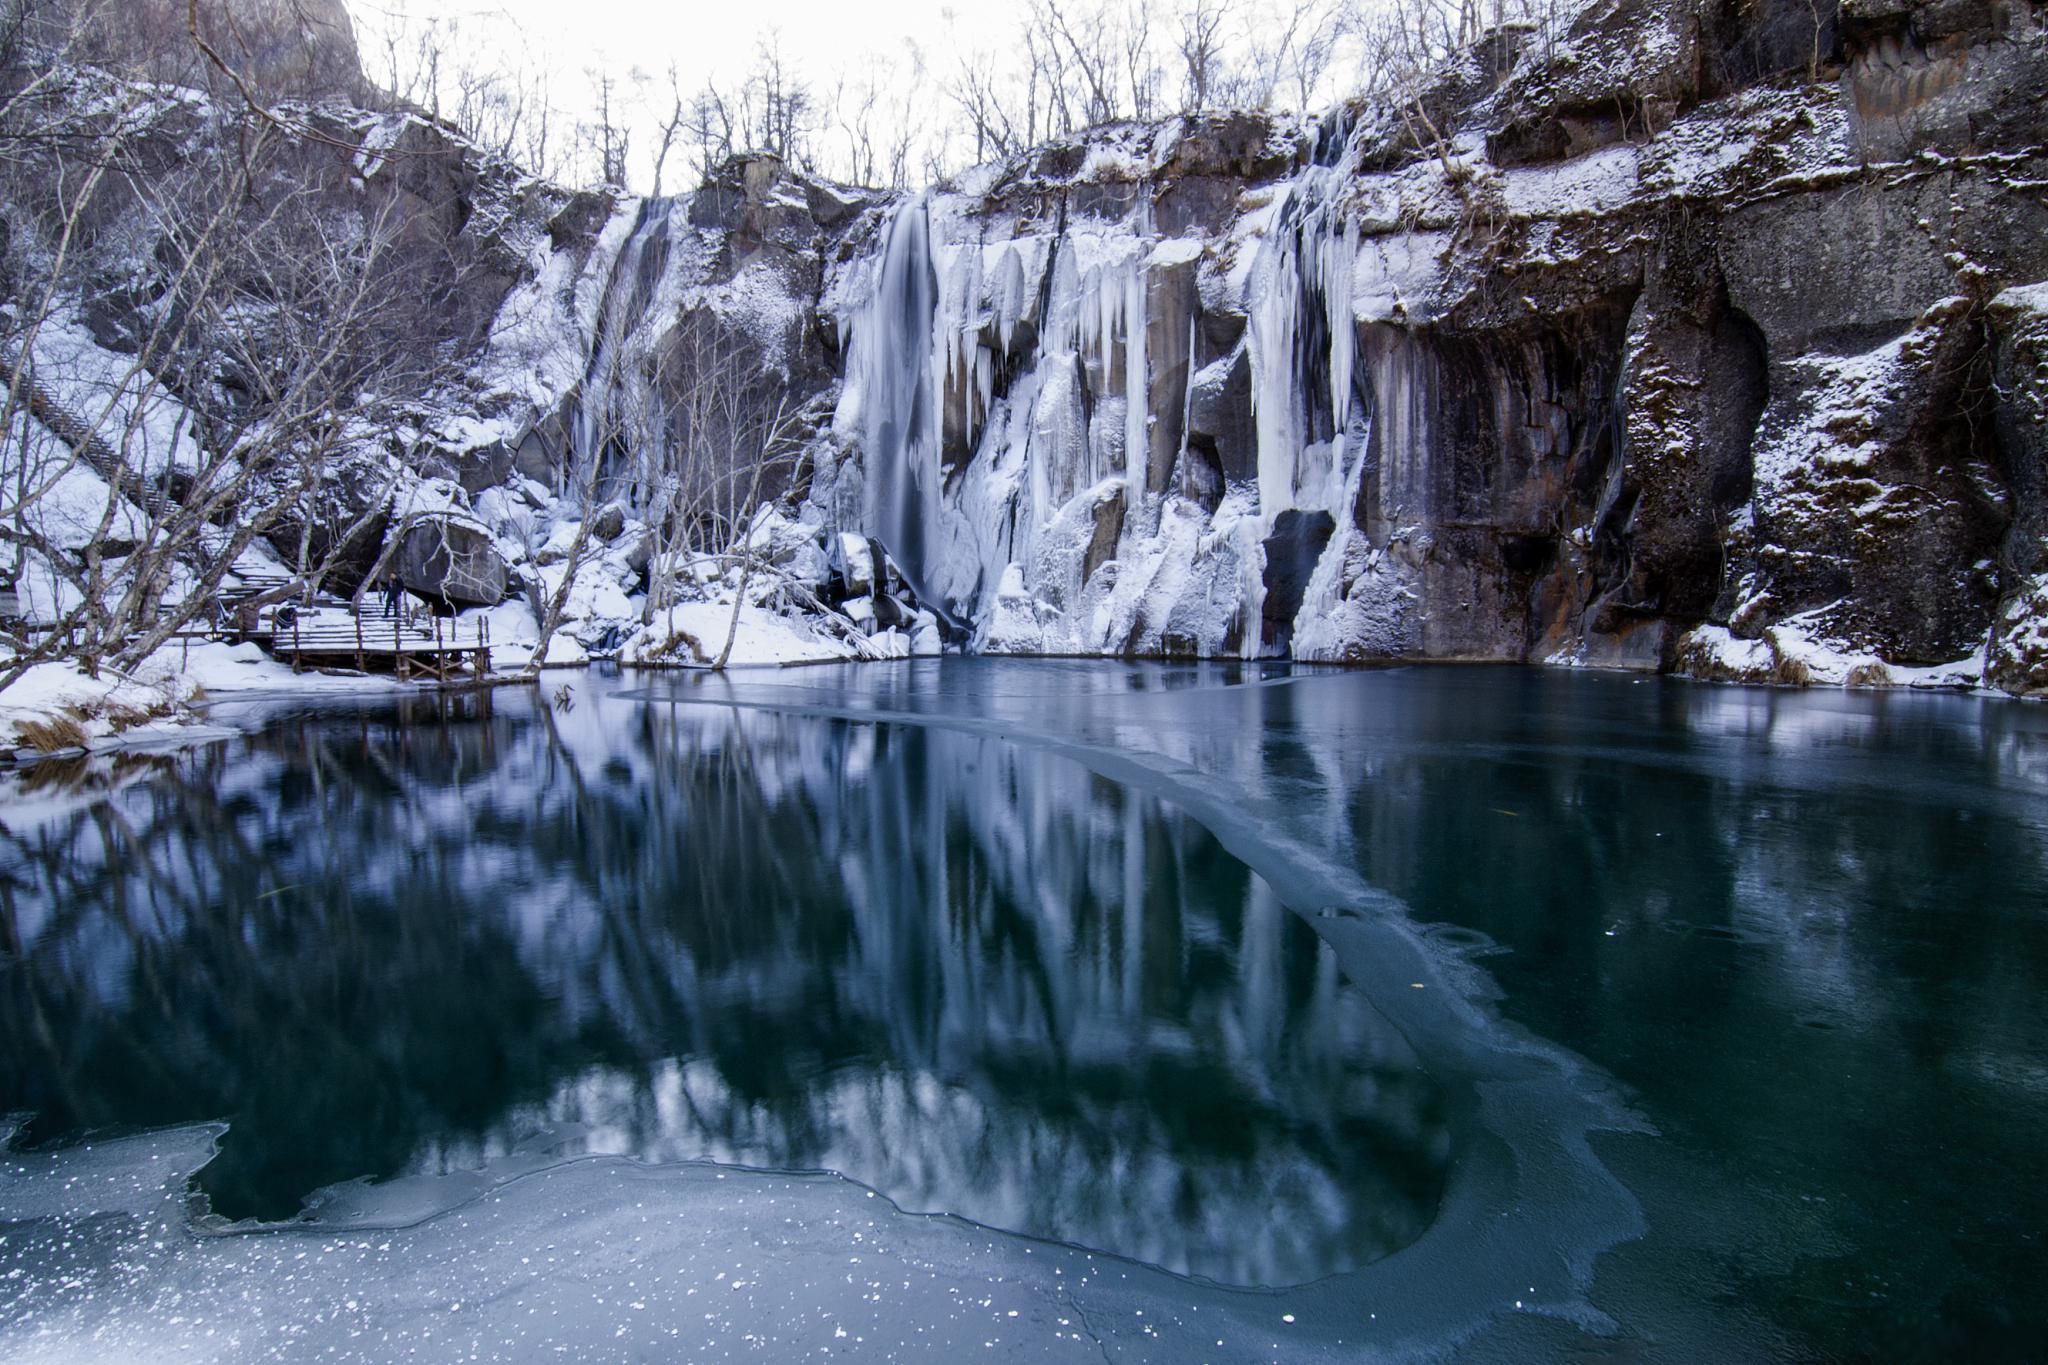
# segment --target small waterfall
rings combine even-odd
[[[939,454],[932,345],[939,288],[929,240],[929,218],[925,198],[920,196],[898,208],[886,224],[880,268],[873,293],[855,322],[849,369],[860,389],[860,410],[866,472],[864,517],[867,529],[880,539],[924,605],[943,609],[925,588],[925,531],[938,512]]]
[[[1258,452],[1259,509],[1262,532],[1276,533],[1285,514],[1296,528],[1304,524],[1295,513],[1325,516],[1333,531],[1318,552],[1311,583],[1293,611],[1295,624],[1282,630],[1283,648],[1291,649],[1297,627],[1310,652],[1322,647],[1328,619],[1342,603],[1344,567],[1355,535],[1353,508],[1358,497],[1371,403],[1359,401],[1352,273],[1360,242],[1358,221],[1344,209],[1345,172],[1322,164],[1306,167],[1282,193],[1252,273],[1248,301],[1252,396]],[[1259,615],[1265,616],[1273,564],[1254,590]],[[1275,599],[1277,605],[1294,603],[1292,596]]]
[[[1249,308],[1254,410],[1258,434],[1261,513],[1267,526],[1283,511],[1299,507],[1336,511],[1345,480],[1346,438],[1356,386],[1351,271],[1360,239],[1356,219],[1341,210],[1342,178],[1315,166],[1284,191],[1253,273]]]
[[[635,442],[646,437],[642,419],[645,396],[622,358],[623,349],[647,315],[667,268],[670,252],[670,222],[676,198],[642,199],[632,231],[613,262],[597,311],[587,365],[578,393],[570,427],[572,465],[579,467],[598,460],[600,475],[626,461]]]

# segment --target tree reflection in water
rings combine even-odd
[[[286,1216],[315,1188],[354,1177],[471,1168],[518,1147],[838,1170],[917,1210],[943,1211],[1235,1283],[1293,1283],[1374,1260],[1414,1239],[1433,1215],[1447,1160],[1442,1094],[1311,932],[1203,830],[1171,808],[1043,753],[955,733],[611,700],[558,715],[521,697],[469,700],[455,717],[385,712],[287,721],[249,739],[178,757],[6,838],[0,969],[0,1105],[34,1112],[33,1137],[221,1116],[232,1130],[201,1183],[223,1214]]]

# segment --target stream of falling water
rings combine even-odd
[[[849,376],[858,391],[866,455],[865,516],[868,529],[876,534],[922,601],[936,601],[926,588],[925,530],[937,514],[937,408],[934,399],[932,336],[937,290],[929,239],[929,217],[924,196],[904,203],[887,221],[874,293],[854,326]]]

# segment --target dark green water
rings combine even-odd
[[[1425,1252],[1482,1280],[1496,1258],[1550,1259],[1595,1314],[1502,1315],[1461,1348],[1470,1359],[2034,1360],[2048,1357],[2048,1188],[2048,712],[1964,697],[1781,692],[1495,668],[1265,676],[1236,669],[952,661],[718,680],[576,681],[578,705],[560,714],[508,693],[486,710],[295,715],[247,740],[137,766],[108,799],[8,821],[0,933],[0,1107],[33,1112],[31,1140],[212,1117],[232,1126],[200,1182],[221,1212],[278,1217],[334,1181],[477,1168],[512,1154],[598,1152],[843,1171],[898,1201],[1234,1284],[1290,1284],[1380,1262],[1312,1302],[1365,1323],[1391,1273]],[[1642,1132],[1592,1133],[1586,1185],[1546,1183],[1523,1137],[1485,1172],[1488,1131],[1579,1132],[1513,1062],[1520,1038],[1596,1068],[1561,1083],[1620,1098]],[[1368,931],[1414,923],[1447,975],[1423,980]],[[1601,1167],[1641,1212],[1634,1230],[1586,1207]],[[1489,1198],[1520,1219],[1514,1249],[1488,1240]]]

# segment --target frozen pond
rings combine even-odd
[[[2040,1164],[2048,1138],[2048,714],[1974,698],[1748,691],[1624,677],[1456,667],[1371,673],[952,660],[732,676],[565,676],[532,693],[280,713],[248,739],[91,770],[43,769],[0,812],[0,1107],[22,1125],[0,1177],[0,1355],[585,1356],[1337,1360],[1461,1349],[1472,1359],[2026,1358],[2043,1337]]]

